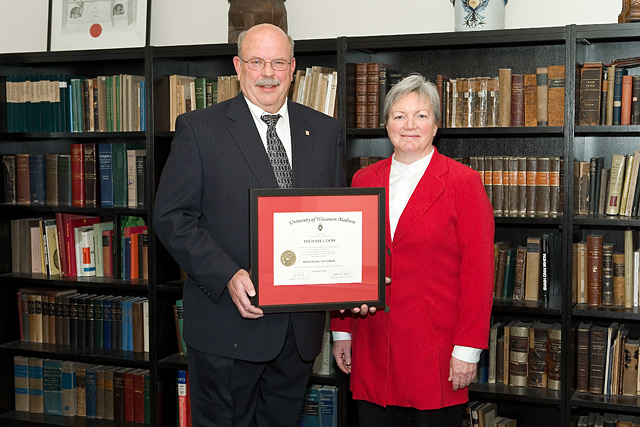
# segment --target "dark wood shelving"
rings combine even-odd
[[[46,426],[75,427],[133,427],[145,425],[128,422],[117,422],[113,421],[80,417],[69,417],[53,415],[38,414],[16,411],[11,411],[0,415],[0,424],[4,427],[27,427],[31,426],[35,427]]]
[[[595,306],[590,306],[586,304],[576,304],[572,311],[574,317],[581,318],[587,318],[625,321],[640,322],[640,307],[627,308],[621,307]]]
[[[575,392],[571,400],[571,405],[578,407],[589,408],[590,410],[612,412],[625,412],[637,414],[640,414],[640,397],[628,396],[605,396],[603,395]]]
[[[522,317],[535,316],[555,317],[560,320],[562,309],[562,297],[551,297],[549,302],[537,301],[515,301],[510,299],[500,298],[494,298],[492,313],[494,316],[499,315],[510,315]]]
[[[24,282],[24,287],[48,287],[52,286],[69,288],[82,287],[88,287],[93,289],[97,286],[102,289],[117,290],[138,294],[142,293],[147,294],[149,282],[146,280],[125,280],[101,277],[53,277],[42,274],[35,273],[31,274],[23,273],[5,273],[0,275],[0,280],[4,282],[20,283]]]
[[[469,387],[469,393],[473,399],[478,398],[484,400],[509,400],[516,399],[523,402],[555,406],[561,406],[561,392],[544,388],[522,387],[509,386],[497,383],[493,384],[483,383],[472,383]]]

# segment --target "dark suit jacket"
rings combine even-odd
[[[240,94],[229,101],[179,116],[170,155],[165,165],[157,192],[153,228],[174,259],[189,273],[184,288],[184,338],[190,346],[200,351],[221,356],[251,361],[265,361],[275,358],[282,348],[291,316],[299,353],[305,360],[311,360],[319,353],[324,322],[324,312],[269,314],[255,320],[241,318],[225,286],[238,269],[250,269],[250,235],[249,188],[277,188],[277,183],[265,149],[244,97]],[[293,187],[332,187],[345,185],[344,160],[344,140],[339,121],[288,100],[292,145]]]

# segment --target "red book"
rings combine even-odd
[[[141,233],[131,233],[131,252],[130,275],[130,279],[136,279],[140,278],[139,275],[139,237]]]
[[[81,226],[92,225],[100,221],[100,218],[70,214],[63,214],[64,228],[64,241],[66,248],[66,254],[68,269],[68,277],[77,277],[76,253],[75,248],[75,244],[74,229]]]
[[[132,242],[132,236],[147,231],[147,225],[141,225],[139,226],[125,227],[123,231],[121,252],[125,257],[125,250],[124,243],[126,238],[129,238]],[[133,279],[134,277],[129,275],[133,273],[133,266],[134,252],[132,247],[130,253],[130,258],[125,261],[123,257],[122,264],[123,270],[127,265],[129,268],[128,273],[124,277],[129,279]],[[135,278],[139,278],[138,277],[138,269],[137,261],[138,255],[136,246],[135,256],[136,262]]]
[[[134,385],[135,378],[135,374],[142,370],[140,369],[129,371],[124,373],[123,390],[124,422],[134,422],[135,418],[134,405],[135,407],[135,383]]]
[[[103,230],[102,233],[102,239],[103,261],[103,267],[104,277],[113,277],[113,230]]]
[[[134,422],[144,424],[145,420],[145,410],[144,387],[144,375],[149,372],[144,370],[134,374]]]
[[[84,168],[84,148],[82,144],[71,144],[71,170],[72,192],[72,206],[77,206],[81,207],[85,206],[85,200],[84,177],[85,173]]]
[[[56,230],[58,241],[58,251],[60,267],[62,277],[68,277],[68,266],[66,254],[66,248],[64,227],[64,223],[63,214],[59,212],[55,213],[56,226]]]

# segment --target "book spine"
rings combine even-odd
[[[511,126],[525,126],[525,91],[524,74],[511,74],[511,119]]]
[[[548,126],[548,91],[549,87],[548,76],[548,67],[540,67],[536,69],[537,111],[537,126]]]
[[[587,305],[594,306],[600,305],[601,301],[602,287],[602,273],[603,251],[603,236],[592,234],[587,236]]]

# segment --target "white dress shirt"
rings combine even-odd
[[[430,153],[421,159],[410,164],[404,164],[396,161],[395,154],[393,155],[389,179],[389,221],[392,240],[400,217],[419,182],[426,170],[435,151],[432,149]],[[481,349],[463,346],[455,345],[451,355],[459,360],[470,363],[477,363],[480,357]],[[351,339],[351,334],[344,332],[332,332],[334,341]]]
[[[286,101],[276,114],[282,115],[276,124],[276,132],[284,147],[290,164],[292,167],[292,143],[287,103]],[[266,151],[268,154],[266,134],[269,126],[261,119],[262,115],[267,114],[271,115],[271,113],[266,112],[245,97],[246,101],[259,133]]]

